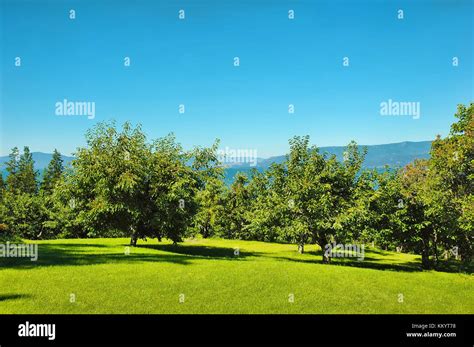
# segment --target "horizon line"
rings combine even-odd
[[[393,145],[405,143],[417,143],[428,142],[432,142],[435,140],[431,140],[411,141],[407,140],[407,141],[394,142],[388,143],[383,143],[368,145],[357,144],[358,147],[371,147],[389,145]],[[315,146],[319,149],[327,148],[332,147],[337,147],[344,148],[348,146],[346,145],[326,145],[324,146]],[[256,157],[259,159],[270,159],[276,157],[287,155],[287,153],[284,154],[274,155],[266,157]],[[52,153],[53,152],[33,151],[30,150],[30,153],[33,154],[38,153],[51,155]],[[75,156],[72,154],[64,154],[59,151],[61,155],[62,156],[69,157],[73,158]],[[9,154],[0,154],[0,158],[9,156]],[[19,146],[20,153],[22,153],[21,149]],[[30,147],[28,146],[23,146],[26,147]]]

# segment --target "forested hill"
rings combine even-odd
[[[386,164],[390,167],[402,167],[416,159],[428,158],[431,144],[431,141],[423,141],[421,142],[405,142],[388,144],[364,146],[359,147],[367,147],[368,151],[363,167],[366,168],[383,168]],[[35,168],[41,173],[47,166],[52,157],[51,153],[33,152],[32,154],[35,162]],[[237,163],[229,165],[226,171],[226,182],[231,181],[235,173],[239,171],[249,171],[251,168],[249,163]],[[256,168],[260,170],[268,168],[273,163],[282,163],[285,159],[285,155],[281,155],[265,159],[259,158],[258,159]],[[324,153],[335,154],[342,161],[345,146],[333,146],[329,147],[321,147],[319,152]],[[6,174],[4,164],[9,160],[9,156],[1,156],[0,161],[1,169],[4,175]],[[75,158],[63,155],[64,164],[67,165]]]
[[[431,141],[424,141],[420,142],[403,142],[390,144],[386,144],[366,146],[360,146],[358,148],[367,147],[368,151],[363,166],[365,168],[382,168],[386,165],[393,167],[402,167],[413,161],[415,159],[424,159],[429,158],[429,154],[431,145]],[[335,154],[339,160],[342,160],[345,147],[343,146],[332,146],[330,147],[321,147],[319,152],[323,153],[326,152],[330,154]],[[265,168],[269,167],[272,163],[282,163],[285,159],[285,155],[283,155],[261,160],[258,165],[260,167]]]

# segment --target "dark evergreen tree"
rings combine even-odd
[[[14,147],[9,155],[9,160],[6,164],[6,169],[8,173],[8,175],[6,179],[6,183],[8,191],[12,192],[16,192],[19,188],[18,183],[18,169],[19,151],[17,147]]]
[[[18,188],[20,192],[34,195],[37,191],[37,180],[36,182],[37,173],[34,168],[34,161],[31,153],[28,146],[24,146],[24,151],[20,158],[18,162]]]
[[[51,160],[44,172],[43,179],[41,183],[41,190],[49,195],[57,182],[60,179],[64,169],[63,164],[63,160],[61,156],[60,152],[55,149]]]

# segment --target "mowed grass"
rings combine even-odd
[[[331,265],[321,263],[320,249],[315,246],[307,246],[305,255],[297,254],[295,245],[218,239],[204,239],[188,240],[177,246],[156,240],[140,241],[137,247],[130,249],[130,255],[124,254],[129,239],[78,239],[68,240],[39,241],[39,258],[36,263],[26,259],[0,258],[0,313],[42,313],[126,313],[140,314],[155,313],[230,313],[234,314],[257,313],[302,313],[306,314],[365,313],[467,313],[474,314],[474,277],[468,274],[428,271],[420,271],[420,257],[409,254],[387,252],[374,249],[366,249],[364,261],[336,259]],[[241,252],[237,257],[233,252],[236,248]],[[76,302],[70,302],[72,293]]]

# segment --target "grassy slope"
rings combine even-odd
[[[127,239],[44,240],[39,243],[39,260],[35,263],[24,259],[0,258],[0,313],[469,313],[474,314],[474,279],[471,275],[419,270],[419,256],[367,249],[364,262],[336,260],[333,265],[322,265],[316,246],[308,246],[306,254],[298,255],[294,245],[228,240],[189,240],[176,248],[166,242],[158,244],[156,240],[140,241],[138,247],[131,249],[131,255],[123,254]],[[233,247],[240,247],[240,257],[234,257]],[[76,294],[76,303],[69,303],[70,293]],[[181,293],[185,294],[185,302],[180,304],[178,298]],[[290,293],[294,294],[294,304],[287,301]],[[403,304],[398,302],[400,292],[404,297]]]

